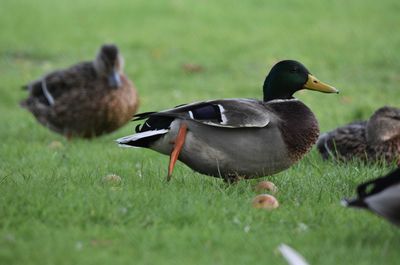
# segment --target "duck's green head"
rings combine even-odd
[[[264,96],[264,101],[268,101],[276,99],[288,99],[292,98],[294,93],[299,90],[304,89],[314,90],[326,93],[338,93],[337,89],[320,81],[309,72],[305,66],[298,62],[293,60],[284,60],[275,64],[267,76],[265,80],[263,88]]]

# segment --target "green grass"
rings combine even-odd
[[[385,173],[389,169],[358,164],[340,165],[323,162],[314,150],[300,162],[288,170],[268,178],[278,186],[281,207],[271,212],[256,210],[251,207],[256,181],[246,181],[228,187],[220,181],[194,173],[182,164],[178,164],[171,183],[164,183],[168,158],[147,150],[118,148],[112,140],[132,132],[132,123],[112,134],[91,141],[75,140],[70,142],[38,125],[30,114],[18,107],[18,102],[26,96],[20,86],[50,70],[67,66],[81,60],[92,59],[101,43],[114,42],[118,44],[126,60],[126,72],[134,81],[141,95],[141,111],[160,109],[196,100],[230,97],[261,97],[261,85],[268,70],[277,60],[290,58],[300,60],[321,80],[340,88],[341,95],[327,95],[311,92],[296,94],[316,113],[323,131],[356,119],[366,118],[377,108],[384,105],[399,105],[400,35],[396,33],[400,20],[400,4],[397,0],[317,1],[193,1],[94,1],[40,1],[2,0],[0,13],[0,264],[286,264],[276,249],[279,244],[287,243],[303,254],[311,264],[398,264],[399,257],[400,232],[388,223],[370,213],[341,208],[340,198],[353,195],[357,183]],[[102,177],[110,173],[122,176],[122,184],[114,185],[102,183]],[[181,68],[186,62],[202,65],[205,70],[198,73],[187,73]],[[63,144],[59,149],[49,146],[54,140]]]

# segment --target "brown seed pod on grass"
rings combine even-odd
[[[262,195],[257,195],[253,200],[252,204],[254,208],[270,210],[274,209],[279,207],[279,203],[277,199],[273,196],[268,194],[260,194]]]
[[[255,191],[258,192],[265,192],[265,191],[269,192],[273,194],[277,193],[278,190],[276,186],[272,182],[268,181],[260,181],[255,187]]]

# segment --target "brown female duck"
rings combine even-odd
[[[46,75],[42,78],[27,85],[26,88],[29,92],[29,97],[21,102],[21,106],[29,110],[42,125],[69,138],[74,137],[90,138],[114,131],[129,121],[138,108],[138,98],[137,93],[132,83],[123,73],[123,58],[115,45],[103,45],[94,61],[78,63],[67,69],[53,72]]]
[[[317,147],[323,158],[327,159],[331,157],[335,158],[341,161],[348,161],[357,158],[363,161],[373,162],[384,161],[391,163],[400,162],[400,109],[386,106],[379,109],[372,115],[368,121],[354,122],[321,135],[317,143]]]

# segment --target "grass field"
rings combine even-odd
[[[101,43],[112,42],[118,44],[126,60],[126,72],[134,81],[141,96],[141,111],[160,109],[196,100],[230,97],[261,97],[261,87],[266,73],[276,61],[287,58],[300,60],[320,79],[339,88],[341,95],[329,95],[308,91],[296,95],[314,111],[323,131],[356,119],[366,118],[377,108],[384,105],[400,105],[400,37],[398,33],[400,2],[395,0],[317,1],[182,1],[109,1],[101,0],[39,1],[1,0],[0,14],[0,264],[286,264],[276,249],[280,243],[286,243],[301,252],[311,264],[399,264],[400,231],[383,220],[367,212],[344,209],[338,204],[341,198],[354,195],[354,189],[359,182],[385,173],[390,169],[376,166],[366,167],[356,162],[346,166],[323,162],[314,150],[300,162],[288,170],[268,178],[278,186],[281,207],[271,212],[253,209],[250,202],[255,195],[253,187],[258,181],[244,181],[230,187],[218,180],[195,173],[179,162],[171,182],[164,183],[168,158],[147,150],[119,148],[112,140],[132,133],[133,123],[114,133],[91,141],[78,140],[68,141],[40,126],[29,113],[18,107],[18,102],[26,96],[20,86],[48,71],[93,58]],[[102,183],[102,177],[111,173],[119,174],[123,181],[118,184]],[[188,73],[182,66],[186,64],[202,65],[204,71]]]

